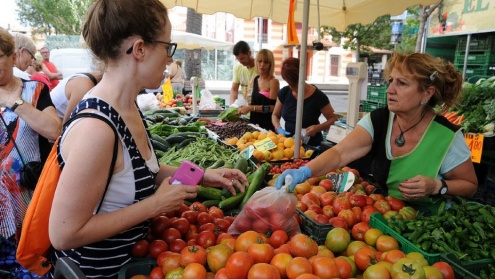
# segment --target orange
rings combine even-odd
[[[284,142],[283,142],[285,147],[289,148],[290,147],[294,146],[294,139],[292,138],[285,138]]]
[[[260,134],[260,132],[259,131],[255,131],[253,132],[252,133],[252,138],[254,139],[258,139],[258,138]]]
[[[262,151],[255,149],[253,153],[253,156],[259,161],[265,160],[264,159],[264,155]]]
[[[294,154],[294,150],[290,148],[285,148],[284,151],[284,157],[291,158],[292,158]]]
[[[284,155],[282,150],[276,149],[278,150],[273,151],[271,154],[272,160],[276,160],[277,161],[282,159],[283,155]]]
[[[269,151],[265,151],[267,150],[263,151],[264,159],[265,161],[269,161],[271,157],[271,152]]]
[[[263,132],[260,132],[257,138],[258,140],[262,140],[266,138],[267,138],[267,133]]]
[[[236,145],[236,144],[238,140],[238,138],[236,137],[234,137],[230,139],[227,141],[227,144],[232,145]]]

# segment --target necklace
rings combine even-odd
[[[399,136],[395,139],[395,144],[399,147],[400,147],[404,146],[405,142],[404,133],[405,133],[410,130],[416,126],[422,121],[426,114],[426,111],[425,111],[419,121],[409,128],[404,131],[402,129],[398,121],[397,122],[400,132]]]

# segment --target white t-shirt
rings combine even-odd
[[[66,111],[67,107],[69,101],[66,96],[66,86],[68,82],[69,81],[75,78],[85,78],[89,79],[89,77],[83,74],[78,73],[80,74],[75,74],[61,80],[58,85],[54,87],[50,93],[50,96],[54,105],[56,109],[57,113],[58,116],[63,119]]]
[[[30,80],[31,78],[29,74],[23,71],[22,71],[16,67],[14,65],[13,70],[13,75],[22,79],[26,80]]]

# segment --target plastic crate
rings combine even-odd
[[[488,274],[490,274],[488,265],[495,265],[495,260],[491,259],[492,258],[468,262],[464,261],[459,261],[454,255],[450,254],[442,254],[440,259],[448,263],[453,267],[456,277],[456,278],[471,279],[485,279],[479,276],[483,270]]]
[[[481,36],[477,37],[472,37],[469,44],[469,51],[491,51],[492,49],[494,37],[492,36],[486,36],[484,37]],[[460,52],[465,52],[466,48],[467,41],[467,37],[460,37],[458,41],[456,50]]]
[[[385,103],[380,103],[367,101],[363,101],[363,112],[370,112],[378,108],[385,107],[386,107],[387,104]]]
[[[322,245],[325,243],[326,237],[328,233],[333,227],[332,225],[328,224],[321,224],[317,223],[301,211],[302,210],[296,209],[296,213],[300,216],[301,220],[301,226],[300,226],[303,233],[307,234],[309,236],[319,244],[317,245]]]
[[[386,94],[387,85],[381,85],[379,86],[368,86],[367,91],[367,100],[373,102],[382,103],[386,103],[387,101],[387,92]]]
[[[414,252],[418,252],[423,255],[430,265],[440,260],[440,254],[430,253],[424,251],[418,247],[413,244],[395,231],[390,228],[387,224],[387,222],[381,214],[377,212],[371,214],[370,221],[370,225],[372,228],[376,228],[380,230],[385,234],[389,235],[395,238],[399,243],[401,247],[399,248],[405,253]]]
[[[495,52],[485,52],[481,53],[469,53],[467,57],[467,64],[470,65],[484,65],[486,66],[491,63],[495,62]],[[454,64],[458,64],[462,65],[464,64],[465,54],[463,53],[456,53],[455,55]]]
[[[149,275],[152,269],[157,266],[156,260],[152,259],[144,259],[142,260],[124,265],[120,270],[118,274],[118,279],[129,279],[133,276],[138,275]]]

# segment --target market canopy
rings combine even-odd
[[[178,49],[187,49],[189,50],[198,49],[213,50],[211,49],[226,50],[231,50],[234,44],[232,43],[218,40],[202,36],[197,34],[173,30],[171,35],[172,41],[177,43]]]
[[[335,0],[316,0],[310,2],[308,22],[308,26],[314,27],[318,27],[318,10],[319,14],[320,26],[330,26],[335,28],[340,31],[344,31],[349,24],[361,23],[364,24],[372,23],[377,17],[385,14],[396,15],[402,14],[407,7],[420,4],[427,5],[437,2],[437,0],[345,0],[341,1]],[[179,0],[160,0],[167,8],[171,8],[175,6],[181,6],[194,9],[197,13],[206,14],[214,14],[218,12],[223,12],[230,13],[239,18],[250,19],[257,17],[269,18],[276,22],[286,23],[288,18],[290,4],[291,0]],[[304,18],[303,9],[304,0],[296,0],[296,10],[294,16],[296,22],[302,23]]]

